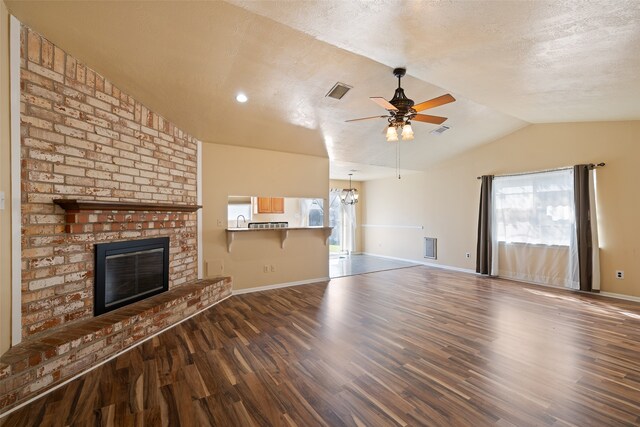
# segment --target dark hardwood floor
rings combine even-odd
[[[151,340],[4,418],[2,427],[39,425],[168,426],[389,426],[393,425],[458,426],[587,426],[640,425],[640,304],[423,267],[415,267],[342,278],[324,283],[235,296]]]

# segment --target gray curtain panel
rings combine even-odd
[[[492,193],[493,175],[484,175],[482,178],[479,212],[477,246],[476,263],[476,273],[489,275],[491,273],[492,257]]]
[[[578,254],[579,277],[580,287],[580,291],[591,291],[593,270],[592,259],[592,234],[590,209],[589,176],[590,166],[583,164],[581,165],[575,165],[573,170],[574,174],[574,192],[575,212]]]

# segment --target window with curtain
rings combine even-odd
[[[569,246],[574,230],[574,211],[573,178],[572,169],[522,175],[498,177],[494,178],[494,207],[497,242]]]
[[[493,249],[493,261],[499,276],[530,282],[561,286],[575,287],[576,254],[575,213],[573,169],[565,169],[554,171],[499,177],[493,179],[492,205]]]
[[[324,219],[323,200],[321,199],[300,199],[300,208],[301,226],[306,227],[323,226]]]
[[[323,226],[324,216],[323,201],[319,199],[313,199],[309,208],[308,217],[308,226]]]

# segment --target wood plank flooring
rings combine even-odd
[[[330,282],[234,296],[2,419],[2,426],[276,426],[625,426],[640,425],[640,304],[424,267],[414,267],[331,280]]]

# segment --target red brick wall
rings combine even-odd
[[[145,212],[92,212],[68,215],[51,201],[58,198],[189,204],[196,204],[197,140],[121,91],[106,79],[38,34],[23,26],[21,34],[21,138],[22,186],[22,326],[24,338],[78,319],[91,317],[93,312],[94,243],[100,242],[163,236],[171,236],[170,261],[170,288],[196,279],[197,269],[196,214]]]

